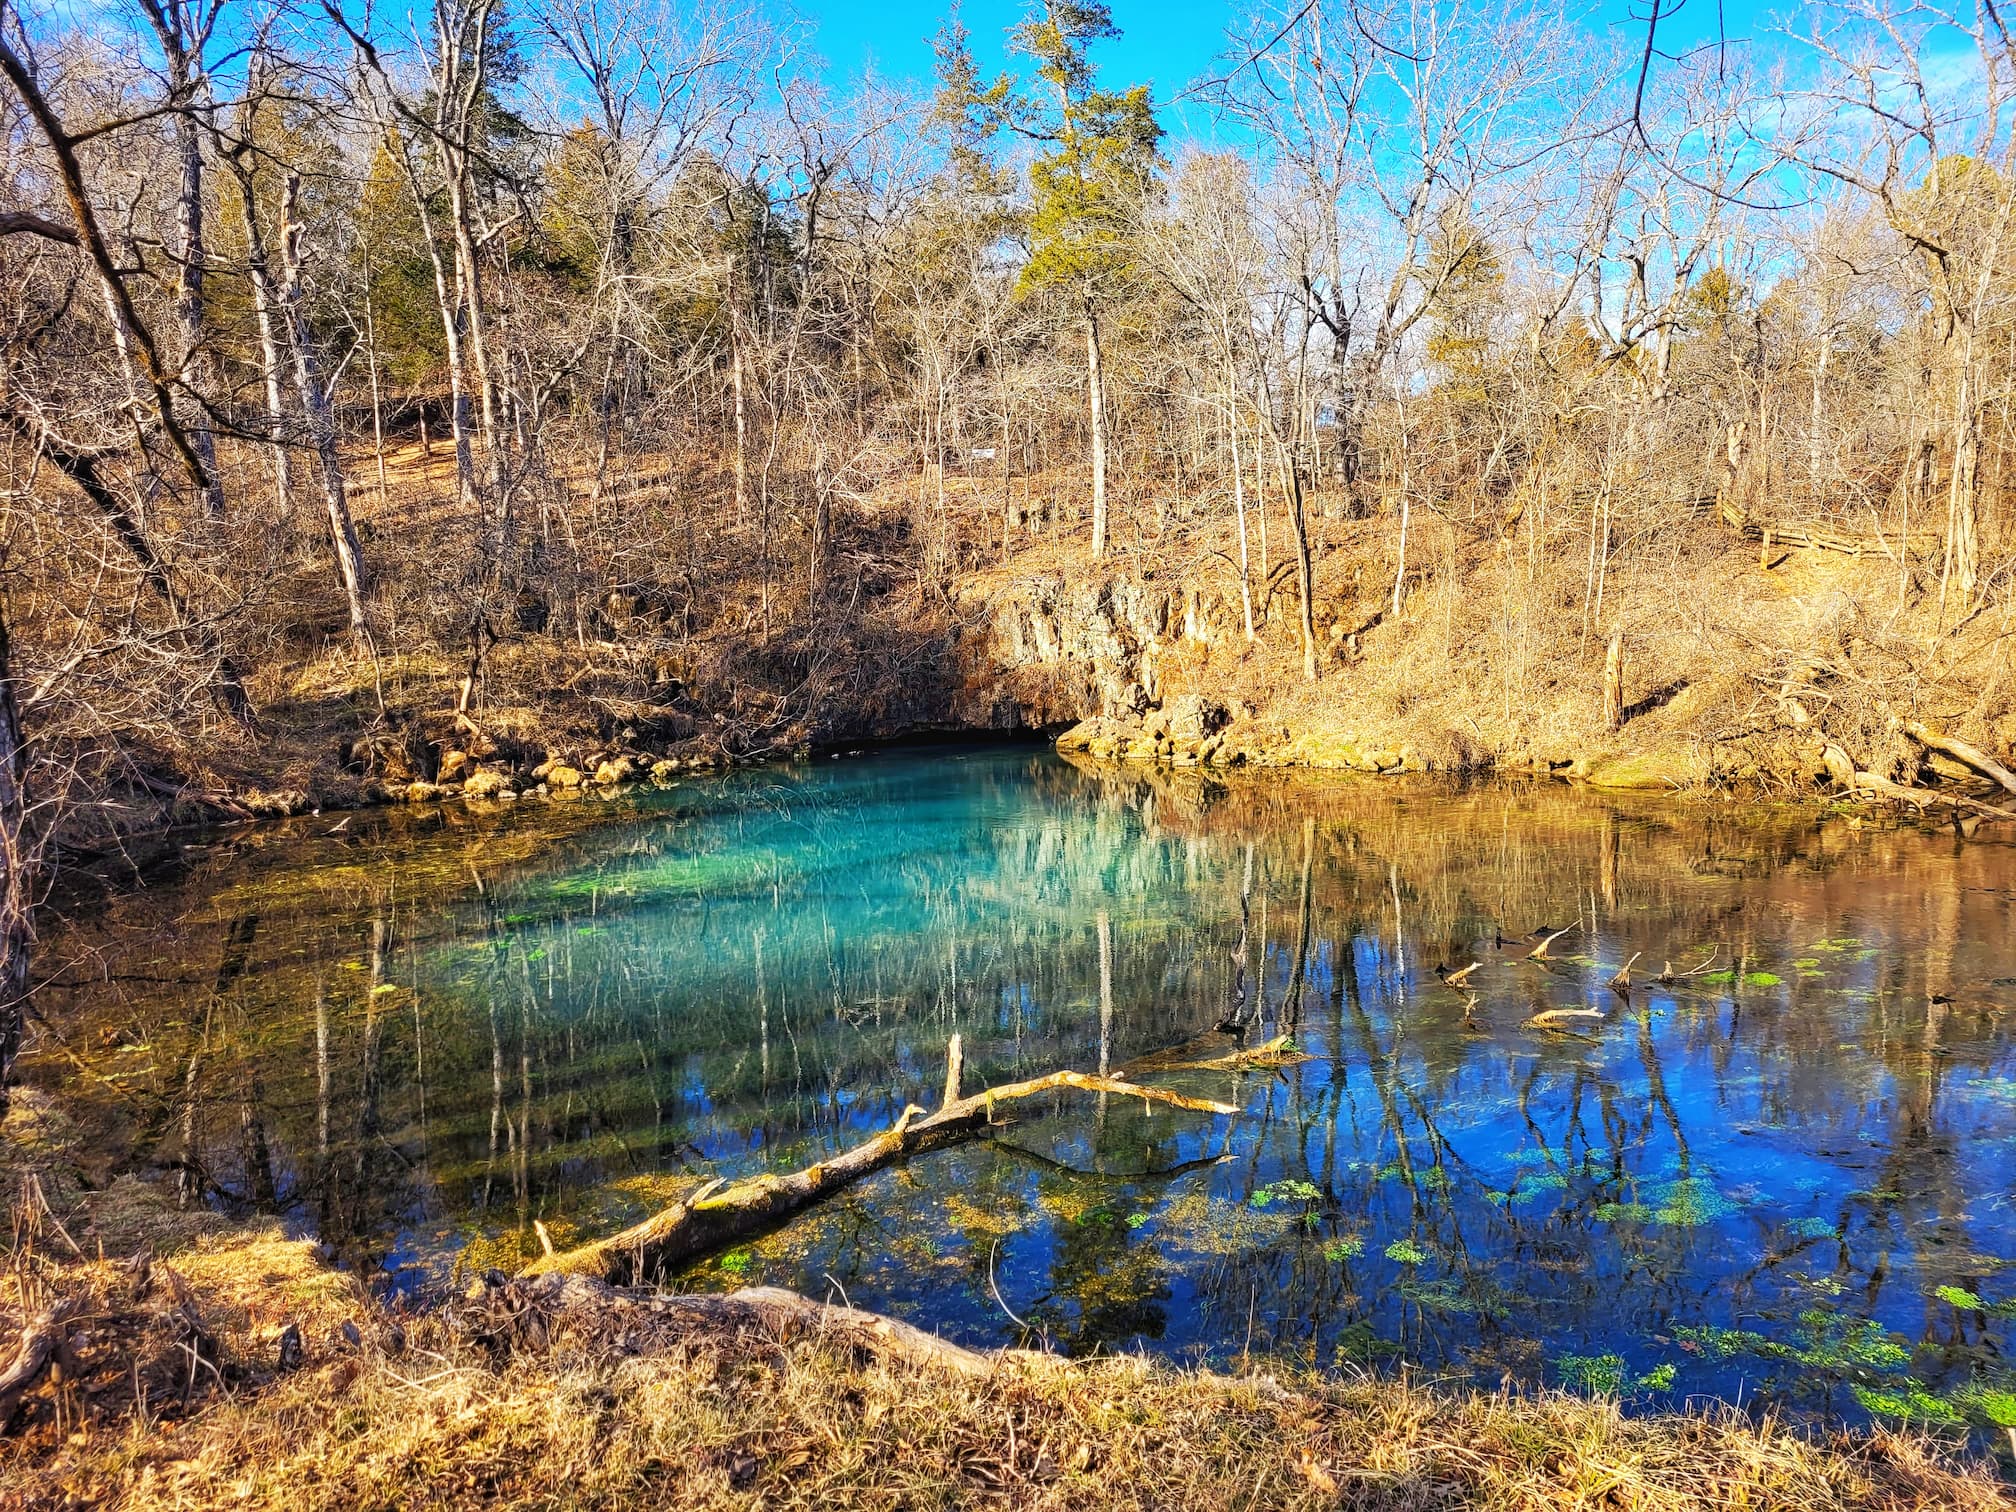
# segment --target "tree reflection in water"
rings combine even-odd
[[[900,755],[695,781],[611,803],[589,798],[488,819],[469,813],[371,815],[335,834],[305,821],[221,837],[88,911],[52,954],[72,961],[40,999],[95,1075],[46,1050],[32,1067],[90,1111],[111,1168],[175,1168],[194,1198],[308,1221],[352,1263],[408,1287],[536,1253],[535,1218],[557,1243],[606,1232],[707,1177],[805,1164],[938,1099],[948,1036],[963,1036],[968,1085],[1128,1061],[1194,1038],[1224,1050],[1288,1033],[1309,1058],[1278,1070],[1179,1077],[1247,1109],[1236,1123],[1076,1096],[1027,1114],[993,1141],[882,1173],[783,1233],[701,1267],[694,1285],[760,1279],[848,1296],[979,1343],[1018,1337],[1005,1306],[1059,1347],[1411,1361],[1483,1375],[1915,1412],[1987,1424],[2016,1404],[1998,1370],[2016,1294],[2016,1058],[2011,1048],[2016,847],[1815,820],[1809,811],[1612,800],[1560,789],[1116,773],[1016,750]],[[1576,922],[1542,962],[1497,940]],[[1622,998],[1604,984],[1634,954],[1637,988]],[[1603,1014],[1532,1026],[1536,1012],[1592,1006]],[[1434,970],[1479,962],[1459,988]]]

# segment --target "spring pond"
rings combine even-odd
[[[386,1287],[422,1293],[538,1253],[537,1219],[558,1246],[609,1233],[714,1177],[799,1168],[940,1099],[947,1037],[962,1035],[968,1090],[1065,1068],[1117,1070],[1161,1051],[1200,1061],[1285,1033],[1306,1058],[1276,1068],[1132,1073],[1244,1109],[1232,1119],[1074,1092],[1020,1105],[994,1136],[878,1173],[777,1233],[676,1278],[703,1289],[767,1282],[888,1312],[975,1346],[1042,1340],[1065,1352],[1144,1349],[1191,1361],[1284,1355],[1321,1366],[1410,1363],[1443,1377],[1566,1384],[1653,1407],[1708,1396],[1829,1417],[1902,1416],[1970,1431],[2006,1456],[2016,1385],[2016,846],[1768,807],[1622,800],[1559,788],[1115,772],[1025,747],[915,751],[695,778],[614,798],[300,819],[198,837],[45,944],[63,970],[39,1001],[52,1026],[27,1067],[90,1119],[104,1171],[177,1169],[193,1194],[233,1212],[276,1211]],[[1574,924],[1541,962],[1505,937]],[[1628,998],[1605,984],[1635,957]],[[1435,971],[1478,962],[1460,988]]]

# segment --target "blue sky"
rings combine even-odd
[[[1112,85],[1151,82],[1158,102],[1167,100],[1213,68],[1224,48],[1228,25],[1254,8],[1250,0],[1108,0],[1122,39],[1100,45],[1093,54]],[[924,80],[932,67],[931,40],[951,12],[950,0],[798,0],[796,10],[816,27],[814,45],[836,77],[846,79],[869,69],[891,79]],[[959,9],[983,69],[990,74],[1007,64],[1004,35],[1029,9],[1021,0],[967,0]],[[1718,28],[1718,0],[1684,0],[1677,13],[1661,22],[1659,44],[1677,51],[1714,37]],[[1719,24],[1731,40],[1763,33],[1771,12],[1754,0],[1720,0]],[[1642,40],[1642,16],[1649,0],[1601,0],[1591,21],[1595,27],[1620,27],[1627,37]],[[1186,124],[1195,133],[1209,128],[1200,115],[1186,123],[1165,113],[1164,125],[1180,134]]]

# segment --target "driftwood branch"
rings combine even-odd
[[[1676,972],[1672,966],[1670,960],[1666,961],[1654,980],[1662,985],[1670,985],[1681,980],[1706,974],[1714,964],[1719,956],[1720,945],[1712,947],[1708,955],[1699,963],[1693,967]]]
[[[912,1106],[894,1126],[832,1159],[786,1175],[762,1175],[703,1192],[610,1238],[536,1260],[523,1274],[575,1273],[623,1285],[684,1264],[772,1228],[828,1196],[898,1160],[965,1141],[992,1125],[996,1106],[1067,1089],[1136,1097],[1196,1112],[1232,1117],[1239,1111],[1235,1106],[1107,1077],[1064,1071],[959,1098],[929,1116]]]
[[[1578,917],[1577,922],[1546,934],[1524,959],[1536,961],[1544,961],[1550,959],[1548,952],[1555,941],[1579,928],[1580,922]]]
[[[1238,1072],[1293,1065],[1313,1058],[1295,1048],[1293,1036],[1284,1034],[1253,1047],[1215,1056],[1189,1057],[1197,1052],[1198,1042],[1167,1052],[1141,1057],[1124,1068],[1122,1075],[1210,1071]]]
[[[1528,1027],[1549,1027],[1570,1019],[1603,1019],[1605,1015],[1602,1010],[1591,1008],[1560,1008],[1540,1011],[1527,1020]]]
[[[483,1334],[496,1340],[542,1347],[554,1337],[560,1320],[570,1315],[607,1319],[629,1308],[647,1308],[652,1319],[719,1333],[761,1332],[779,1343],[806,1337],[824,1338],[906,1365],[947,1370],[970,1377],[990,1376],[1016,1364],[1055,1370],[1073,1370],[1073,1363],[1052,1355],[1013,1349],[979,1351],[962,1347],[913,1326],[869,1311],[819,1302],[794,1292],[774,1287],[749,1287],[726,1294],[656,1294],[621,1289],[589,1275],[551,1273],[517,1279],[480,1297],[474,1319]]]
[[[1608,984],[1612,990],[1622,994],[1628,994],[1632,984],[1631,968],[1643,953],[1636,951],[1610,980]]]
[[[1067,1363],[1055,1357],[1024,1350],[982,1352],[961,1347],[916,1327],[876,1313],[822,1303],[779,1287],[750,1287],[724,1296],[692,1295],[673,1299],[674,1310],[729,1323],[753,1317],[781,1339],[793,1336],[821,1335],[913,1364],[932,1366],[970,1376],[993,1375],[1009,1360],[1057,1366]]]

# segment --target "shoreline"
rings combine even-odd
[[[1359,1508],[1387,1512],[1460,1504],[1538,1512],[1572,1502],[1682,1512],[1740,1505],[1768,1512],[1985,1512],[2016,1505],[1991,1459],[1928,1432],[1790,1421],[1718,1404],[1637,1416],[1617,1397],[1451,1387],[1407,1375],[1325,1374],[1259,1357],[1231,1376],[1128,1356],[1073,1360],[1016,1351],[974,1352],[885,1318],[765,1289],[686,1296],[557,1276],[483,1283],[417,1311],[381,1300],[271,1220],[234,1221],[178,1208],[165,1190],[128,1178],[92,1193],[69,1170],[60,1110],[25,1097],[0,1129],[16,1213],[33,1204],[40,1219],[11,1257],[19,1285],[0,1309],[10,1332],[61,1365],[20,1374],[0,1452],[0,1501],[14,1508],[395,1505],[758,1507],[839,1505],[1139,1508],[1160,1505]]]

